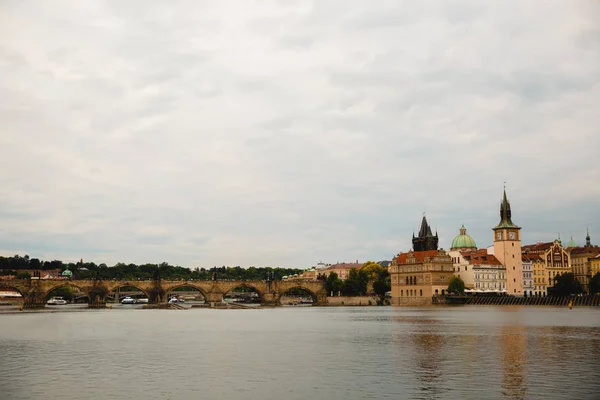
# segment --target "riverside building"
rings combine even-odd
[[[394,257],[388,269],[391,277],[391,304],[396,305],[426,305],[432,303],[432,296],[445,294],[449,283],[453,275],[453,269],[452,258],[443,249],[437,250],[438,236],[433,235],[425,217],[423,218],[418,238],[413,235],[413,247],[415,251],[400,253]]]

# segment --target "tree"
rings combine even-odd
[[[31,279],[31,275],[27,272],[20,272],[16,275],[16,279]]]
[[[376,280],[373,284],[373,289],[376,294],[381,297],[384,297],[386,292],[390,289],[387,284],[385,280]]]
[[[555,296],[567,296],[573,294],[579,294],[583,292],[581,285],[575,278],[574,273],[564,273],[554,277],[554,281],[555,283],[553,288],[551,288],[552,294]]]
[[[589,294],[593,294],[600,293],[600,272],[597,272],[591,279],[589,283]]]
[[[340,291],[341,291],[344,285],[344,282],[338,277],[337,273],[333,272],[327,276],[326,285],[327,293],[329,294],[333,293],[335,294]]]
[[[351,269],[342,289],[343,294],[349,296],[360,296],[366,294],[369,278],[366,272],[362,270]]]
[[[360,270],[365,272],[369,279],[374,281],[380,279],[380,276],[388,274],[387,269],[383,267],[379,264],[373,261],[367,261],[361,268]]]
[[[448,289],[447,289],[449,293],[452,293],[463,294],[464,292],[465,287],[464,283],[461,278],[457,276],[453,276],[449,284]]]

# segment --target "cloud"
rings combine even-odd
[[[463,222],[479,245],[491,244],[491,228],[497,223],[503,181],[507,181],[515,222],[523,226],[523,241],[550,240],[563,231],[582,243],[587,224],[593,237],[600,235],[598,206],[600,171],[597,161],[600,87],[600,59],[594,2],[544,3],[544,15],[538,14],[540,3],[507,2],[491,4],[440,1],[423,3],[310,1],[249,3],[179,2],[143,2],[109,3],[8,3],[0,6],[0,128],[0,227],[0,241],[7,255],[25,251],[35,258],[87,259],[99,262],[170,262],[188,266],[239,265],[308,266],[318,261],[385,259],[410,248],[410,239],[423,211],[440,231],[440,245],[447,248]]]

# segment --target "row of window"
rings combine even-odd
[[[417,290],[406,290],[406,295],[410,297],[415,296],[417,296]],[[419,290],[419,296],[423,297],[423,290]],[[400,296],[403,297],[404,297],[404,290],[401,290]]]

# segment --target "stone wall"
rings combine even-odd
[[[392,305],[397,306],[427,306],[433,304],[432,297],[422,297],[418,296],[416,297],[393,297],[391,303]]]
[[[378,298],[377,296],[335,296],[333,297],[327,297],[327,306],[368,306],[370,301],[372,306],[376,306]]]

